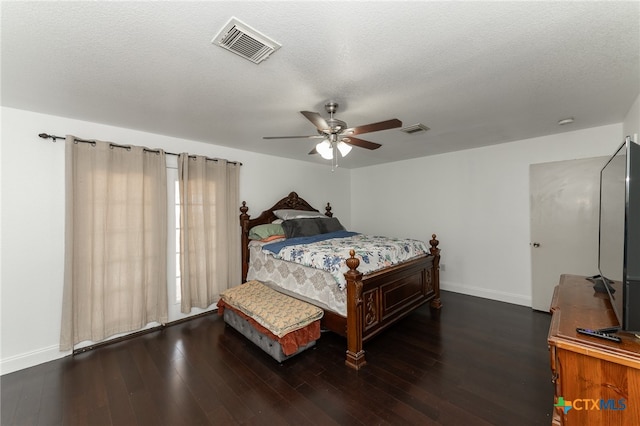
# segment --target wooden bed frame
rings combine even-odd
[[[364,343],[426,302],[430,302],[432,308],[441,309],[439,281],[439,268],[440,254],[439,243],[434,233],[430,242],[430,254],[363,276],[357,269],[359,261],[351,250],[351,258],[347,260],[347,265],[350,269],[345,275],[347,286],[347,318],[326,309],[322,321],[323,327],[347,338],[346,365],[357,370],[366,364],[363,347]],[[249,209],[243,200],[241,208],[240,223],[242,230],[242,280],[246,282],[249,265],[249,230],[254,226],[270,223],[277,219],[273,212],[279,209],[289,209],[317,211],[293,191],[288,196],[280,200],[271,208],[262,212],[257,218],[251,219],[247,213]],[[325,215],[332,218],[331,205],[327,203]]]

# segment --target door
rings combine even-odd
[[[593,275],[597,273],[599,206],[599,172],[608,157],[596,157],[587,159],[571,160],[530,165],[530,197],[531,221],[530,225],[532,274],[532,308],[548,312],[555,287],[558,283],[560,274]]]

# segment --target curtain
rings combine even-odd
[[[61,340],[61,350],[69,350],[76,344],[84,340],[98,341],[115,334],[139,329],[153,321],[167,323],[167,199],[165,154],[162,150],[152,151],[134,146],[123,147],[105,142],[85,143],[75,141],[74,137],[66,136],[66,203],[65,270]]]
[[[201,156],[191,156],[180,154],[178,162],[179,186],[181,201],[180,219],[181,227],[180,239],[181,295],[181,311],[188,314],[192,307],[205,308],[218,301],[220,293],[229,287],[241,284],[240,233],[238,218],[239,194],[239,173],[240,165],[221,159],[214,160]]]

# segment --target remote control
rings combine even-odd
[[[621,338],[617,336],[616,336],[596,330],[587,329],[581,328],[576,328],[576,331],[579,333],[596,337],[616,342],[621,342]]]

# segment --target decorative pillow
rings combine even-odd
[[[321,217],[323,218],[313,218],[293,219],[285,220],[282,225],[286,238],[307,237],[341,230],[345,230],[336,218]]]
[[[256,240],[261,240],[269,237],[275,235],[285,235],[285,233],[282,224],[265,224],[261,225],[257,225],[250,229],[249,234],[249,239]]]
[[[320,217],[318,218],[328,217],[323,214],[319,212],[315,211],[298,210],[288,209],[283,209],[279,210],[275,210],[273,213],[280,219],[287,220],[294,219],[311,218],[315,218]]]
[[[308,218],[304,219],[293,219],[285,220],[282,225],[286,238],[307,237],[316,235],[321,234],[319,226],[316,220],[314,220],[319,218]]]
[[[321,233],[327,233],[341,231],[345,229],[338,220],[336,217],[331,218],[325,217],[318,220]]]

